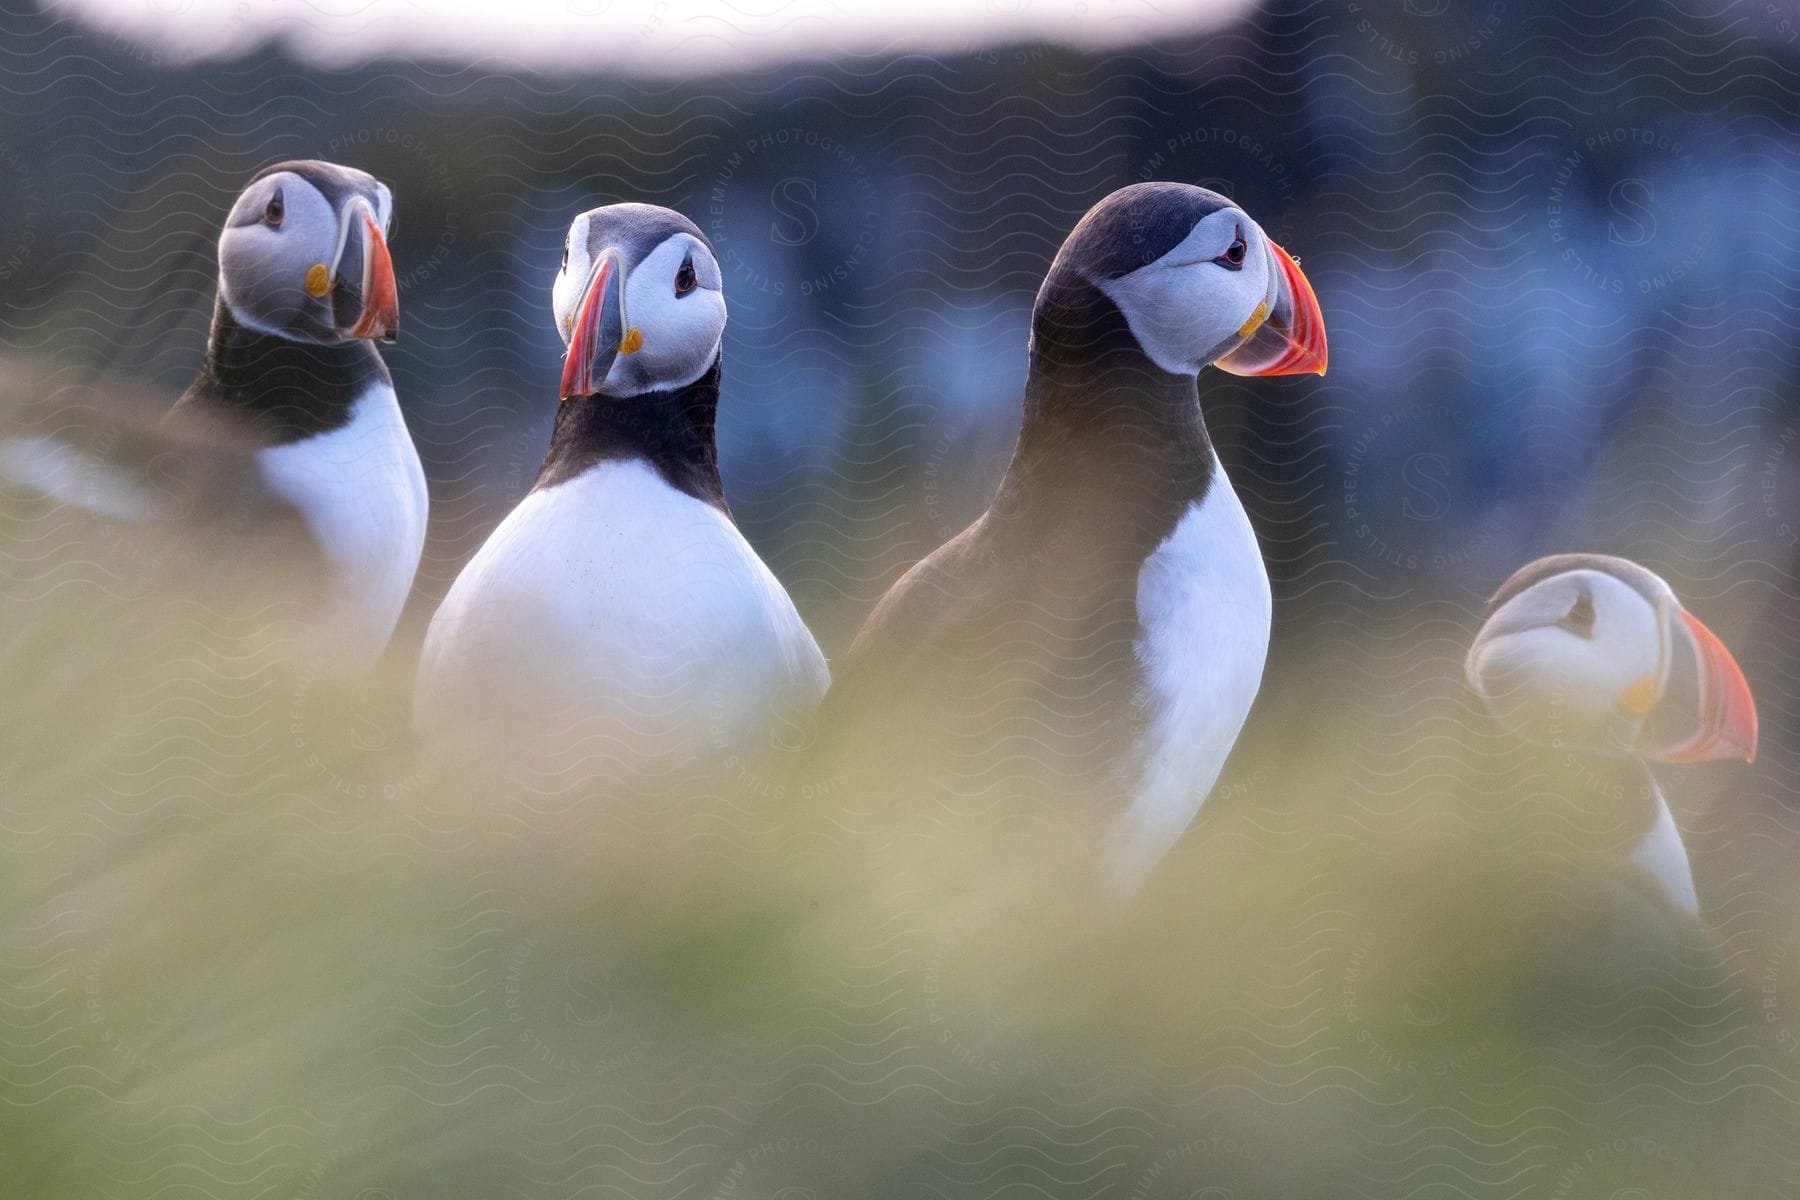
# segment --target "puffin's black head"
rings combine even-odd
[[[1758,731],[1754,703],[1742,672],[1718,638],[1682,607],[1665,581],[1636,563],[1603,555],[1569,554],[1542,558],[1518,570],[1499,590],[1467,656],[1465,672],[1471,686],[1507,728],[1528,741],[1565,748],[1677,761],[1754,756]]]
[[[1178,183],[1157,182],[1132,185],[1109,195],[1086,214],[1062,246],[1037,301],[1037,322],[1079,320],[1084,300],[1097,288],[1124,316],[1134,338],[1157,367],[1174,374],[1195,374],[1209,362],[1244,376],[1325,372],[1327,359],[1324,323],[1312,289],[1292,258],[1226,197],[1206,189]]]
[[[236,320],[246,327],[292,340],[327,343],[356,338],[394,339],[398,321],[397,289],[385,237],[391,229],[393,202],[389,189],[364,172],[326,162],[309,160],[279,163],[258,173],[240,194],[229,215],[219,242],[220,296]]]
[[[653,205],[626,203],[597,208],[576,217],[569,230],[562,263],[553,286],[553,309],[559,334],[569,347],[561,388],[562,398],[595,394],[630,396],[685,386],[704,375],[717,359],[726,317],[721,271],[709,241],[695,224],[677,212]]]

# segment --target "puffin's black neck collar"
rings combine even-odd
[[[1204,496],[1213,475],[1214,451],[1201,414],[1195,377],[1162,371],[1144,352],[1117,306],[1095,286],[1067,271],[1048,278],[1034,309],[1029,368],[1019,444],[1002,486],[997,510],[1033,511],[1052,519],[1072,519],[1110,529],[1117,546],[1129,555],[1145,555],[1168,536],[1189,506]]]
[[[650,464],[671,487],[714,506],[729,515],[717,463],[715,427],[722,358],[716,358],[710,369],[696,381],[680,388],[620,398],[595,395],[568,398],[558,409],[549,448],[533,490],[550,488],[574,478],[601,462],[640,459]]]
[[[208,417],[223,414],[249,428],[258,443],[272,446],[293,442],[348,425],[355,403],[377,383],[391,386],[391,376],[372,344],[361,339],[328,345],[294,341],[249,329],[235,318],[221,297],[216,303],[206,356],[199,376],[177,404],[177,410],[204,410]]]

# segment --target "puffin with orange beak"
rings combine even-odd
[[[1557,752],[1556,761],[1580,777],[1568,790],[1573,797],[1602,797],[1620,810],[1621,861],[1637,888],[1664,909],[1698,917],[1700,907],[1687,855],[1675,821],[1648,763],[1686,763],[1723,759],[1755,759],[1758,717],[1746,678],[1723,643],[1679,602],[1665,580],[1635,563],[1601,554],[1562,554],[1539,559],[1518,570],[1497,592],[1465,661],[1468,683],[1503,727],[1526,743]]]
[[[326,162],[298,161],[277,164],[256,175],[236,200],[220,240],[220,302],[224,318],[253,331],[285,340],[329,345],[358,340],[395,341],[398,328],[397,288],[387,242],[393,207],[390,189],[365,173]]]
[[[1129,896],[1185,829],[1215,783],[1259,689],[1270,632],[1271,589],[1254,532],[1210,440],[1202,412],[1200,380],[1209,365],[1245,377],[1325,373],[1326,333],[1318,302],[1295,260],[1227,197],[1201,187],[1161,182],[1133,185],[1107,196],[1082,218],[1057,253],[1034,303],[1020,438],[989,510],[894,583],[839,664],[819,722],[823,751],[812,780],[886,823],[909,811],[934,828],[962,813],[1003,838],[1052,814],[1089,824],[1078,833],[1110,888]]]
[[[595,734],[614,751],[605,770],[613,782],[667,783],[778,751],[808,723],[827,682],[826,662],[788,595],[736,526],[726,501],[715,440],[726,313],[722,272],[709,240],[690,219],[659,206],[621,202],[575,216],[551,290],[551,316],[565,345],[554,428],[535,485],[462,570],[429,626],[415,688],[414,723],[422,730],[499,739],[508,750],[537,746],[561,754]]]
[[[230,560],[275,549],[291,561],[324,568],[315,616],[341,666],[356,670],[375,661],[397,623],[419,561],[426,529],[427,499],[424,472],[375,342],[392,342],[399,326],[397,285],[387,242],[394,210],[391,190],[363,171],[321,161],[288,161],[267,167],[244,185],[226,218],[218,243],[218,290],[203,364],[193,382],[158,423],[148,426],[132,414],[105,412],[102,427],[86,431],[74,417],[99,406],[83,405],[50,415],[55,437],[21,434],[0,440],[0,476],[52,497],[114,519],[169,523],[172,532],[195,534],[211,559]]]
[[[220,285],[205,365],[170,417],[247,430],[264,486],[300,516],[324,561],[326,577],[320,624],[335,631],[343,663],[366,666],[382,652],[402,613],[423,548],[429,507],[424,473],[386,366],[372,343],[395,341],[399,320],[397,286],[387,242],[394,218],[391,190],[363,171],[321,161],[290,161],[266,168],[239,193],[219,241]]]

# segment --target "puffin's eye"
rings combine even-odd
[[[278,187],[273,192],[265,208],[262,220],[273,228],[279,228],[284,218],[284,205],[282,189]]]
[[[686,295],[694,289],[697,282],[695,273],[690,255],[682,264],[675,275],[675,294],[679,296]]]
[[[560,271],[566,272],[569,260],[569,241],[565,239],[561,266]]]
[[[1574,603],[1559,623],[1569,631],[1586,639],[1592,639],[1595,621],[1595,612],[1591,596],[1585,588],[1579,592]]]
[[[1223,254],[1214,260],[1231,269],[1236,269],[1242,266],[1247,253],[1247,246],[1239,226],[1233,241]]]

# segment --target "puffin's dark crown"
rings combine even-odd
[[[1113,192],[1089,210],[1066,239],[1051,270],[1077,268],[1092,281],[1115,279],[1156,261],[1182,242],[1200,221],[1212,213],[1233,206],[1228,198],[1205,188],[1174,182],[1150,182],[1131,185]]]
[[[1524,565],[1505,581],[1488,601],[1486,612],[1489,616],[1516,596],[1543,581],[1561,574],[1578,570],[1592,570],[1611,575],[1648,598],[1654,599],[1665,586],[1657,575],[1632,561],[1608,555],[1589,553],[1565,553],[1546,556]]]
[[[627,263],[638,263],[659,245],[677,233],[687,233],[695,238],[717,257],[711,242],[696,224],[681,213],[660,206],[640,203],[619,203],[588,210],[587,247],[590,260],[607,247],[616,247],[624,253]]]
[[[245,182],[240,192],[247,190],[258,181],[276,173],[289,173],[297,175],[313,185],[337,209],[351,196],[359,194],[373,201],[378,182],[373,175],[361,170],[322,160],[287,160],[264,167]]]

